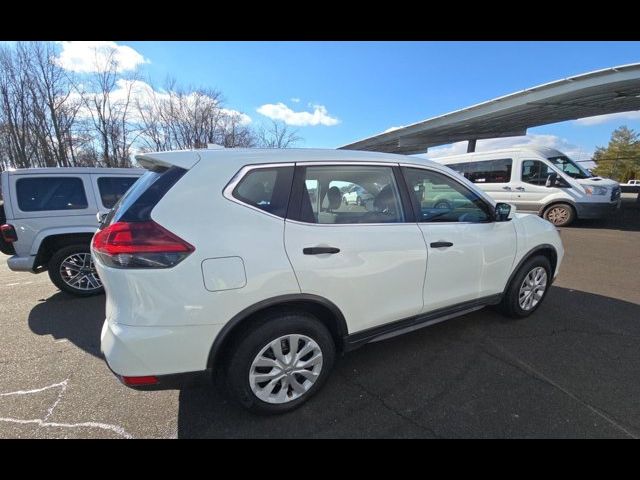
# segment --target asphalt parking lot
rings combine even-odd
[[[257,417],[233,405],[212,388],[157,392],[136,392],[121,385],[105,366],[99,352],[99,336],[104,314],[104,296],[80,300],[59,292],[46,276],[10,272],[0,253],[0,437],[71,438],[104,437],[112,438],[267,437],[578,437],[640,437],[640,205],[627,198],[624,209],[614,218],[601,222],[580,222],[561,231],[567,253],[560,274],[542,307],[530,318],[513,322],[487,309],[399,337],[366,346],[341,358],[323,390],[300,409],[279,417]]]

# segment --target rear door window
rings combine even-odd
[[[251,170],[241,179],[232,192],[232,196],[241,202],[279,217],[284,218],[286,214],[293,176],[294,167],[276,167],[256,168]]]
[[[106,208],[111,209],[124,194],[135,182],[139,178],[135,177],[101,177],[97,179],[98,187],[102,204]]]
[[[83,182],[81,178],[75,177],[56,177],[42,177],[24,178],[16,180],[16,191],[19,209],[24,212],[48,211],[61,210],[77,210],[89,208]]]

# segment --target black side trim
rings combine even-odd
[[[216,337],[210,352],[207,363],[207,368],[212,369],[215,365],[215,360],[225,341],[236,326],[251,315],[268,307],[283,306],[297,302],[312,302],[329,309],[337,320],[338,338],[345,338],[349,332],[347,326],[344,316],[338,307],[330,301],[320,296],[309,294],[289,294],[275,297],[261,301],[243,310],[232,318],[223,328]],[[337,345],[338,349],[343,346]]]
[[[511,274],[506,283],[503,295],[507,293],[506,292],[513,279],[524,263],[530,259],[534,255],[539,252],[543,250],[551,250],[555,253],[556,259],[556,265],[551,265],[554,270],[551,274],[551,280],[550,285],[554,280],[553,276],[555,272],[555,268],[557,264],[557,251],[553,245],[547,244],[542,244],[535,247],[525,254],[514,269]]]
[[[163,375],[157,375],[158,383],[150,385],[142,385],[134,386],[125,384],[121,379],[121,376],[115,372],[109,367],[112,372],[125,386],[134,390],[145,391],[178,390],[207,384],[211,382],[212,374],[210,370],[197,371]]]
[[[376,338],[409,328],[417,329],[438,319],[466,311],[472,308],[496,304],[500,302],[502,298],[502,294],[497,294],[439,309],[434,311],[404,319],[348,335],[344,339],[345,351],[349,351],[357,348],[376,339]]]

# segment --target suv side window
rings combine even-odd
[[[419,222],[471,222],[476,223],[492,221],[491,210],[488,204],[478,195],[453,179],[443,174],[430,170],[415,168],[402,168],[403,172],[410,191]]]
[[[529,183],[535,185],[545,186],[549,174],[556,173],[546,164],[537,160],[524,160],[522,163],[522,174],[521,178],[523,182]]]
[[[386,166],[352,165],[320,166],[299,167],[304,181],[299,214],[293,217],[307,223],[332,224],[404,223],[404,213],[402,209],[400,195],[392,168]]]
[[[282,218],[286,216],[287,207],[293,176],[294,166],[288,167],[274,167],[256,168],[251,170],[241,179],[232,192],[233,197],[242,202],[259,209]]]
[[[105,208],[111,209],[124,194],[133,184],[137,179],[137,177],[101,177],[97,179],[98,187],[102,203]]]
[[[16,183],[16,190],[18,202],[18,207],[24,212],[86,209],[88,204],[82,179],[77,177],[56,177],[35,177],[18,179]]]

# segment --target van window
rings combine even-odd
[[[232,193],[233,197],[247,204],[274,215],[285,218],[293,176],[293,167],[271,167],[269,168],[257,168],[249,171],[242,179],[235,188]]]
[[[483,161],[469,162],[447,165],[450,168],[461,174],[474,183],[507,183],[511,181],[512,158],[504,158],[506,159],[487,160]]]
[[[524,160],[522,163],[522,181],[531,184],[545,186],[548,177],[551,173],[555,173],[551,167],[541,161],[535,160]]]
[[[38,177],[18,179],[16,183],[16,190],[19,209],[25,212],[42,211],[86,209],[88,205],[82,179],[75,177]]]
[[[100,177],[97,181],[99,191],[102,203],[105,208],[111,209],[128,189],[134,184],[138,177]]]

